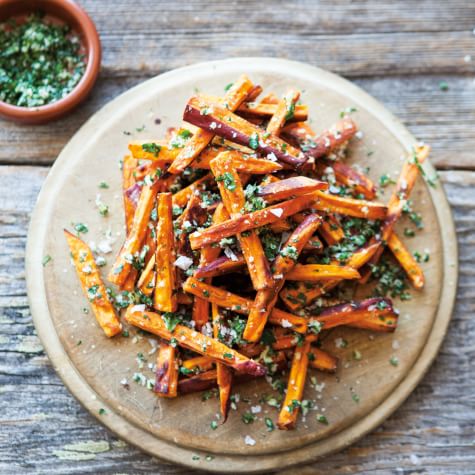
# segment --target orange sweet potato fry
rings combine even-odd
[[[119,286],[123,285],[132,267],[132,261],[135,255],[139,252],[147,234],[148,224],[150,218],[150,214],[155,203],[156,195],[156,190],[159,185],[157,181],[150,186],[145,185],[142,189],[130,232],[125,241],[108,276],[109,281]]]
[[[305,384],[309,360],[308,355],[310,348],[310,342],[306,339],[302,345],[295,348],[288,381],[286,396],[279,414],[277,425],[279,429],[284,430],[294,429],[296,424],[297,418]]]
[[[220,402],[220,409],[223,420],[223,424],[226,420],[229,412],[231,391],[233,376],[232,370],[227,366],[218,362],[216,366],[217,374],[217,381],[219,390]],[[220,317],[217,304],[212,304],[213,335],[216,340],[219,335],[219,323]]]
[[[69,246],[71,255],[84,293],[88,299],[96,319],[106,335],[106,336],[111,337],[121,332],[122,327],[115,310],[107,295],[106,289],[101,278],[100,273],[91,250],[83,241],[65,229],[64,233]]]
[[[187,360],[183,361],[181,366],[189,370],[208,371],[213,367],[215,363],[213,359],[205,356],[199,356],[197,357],[191,358]]]
[[[154,392],[163,397],[177,397],[178,379],[178,364],[176,360],[176,349],[170,345],[162,342],[159,349],[157,359],[156,379],[154,388]]]
[[[164,167],[173,161],[179,153],[180,149],[178,148],[168,148],[168,145],[166,141],[135,141],[129,143],[128,148],[132,155],[132,157],[138,160],[149,160],[153,162],[161,168]]]
[[[182,150],[169,168],[168,172],[175,174],[181,173],[200,153],[211,141],[214,136],[213,131],[207,131],[199,128],[195,134]],[[246,75],[241,75],[233,85],[226,93],[223,99],[218,101],[225,106],[232,112],[236,110],[252,90],[254,85]]]
[[[126,192],[127,190],[135,184],[135,181],[133,173],[137,165],[138,161],[134,158],[129,155],[124,157],[122,168],[122,184],[123,196],[125,215],[126,229],[127,233],[129,233],[132,223],[135,211],[135,207],[133,203],[130,199]]]
[[[289,237],[274,261],[273,266],[273,285],[269,288],[258,291],[255,298],[254,304],[251,309],[243,335],[244,339],[251,342],[255,342],[260,339],[268,318],[278,299],[278,295],[284,284],[286,275],[294,267],[299,256],[303,248],[321,223],[321,218],[317,215],[313,214],[306,217],[304,221],[297,227]]]
[[[378,242],[380,246],[369,262],[367,267],[362,273],[360,283],[366,283],[371,275],[371,265],[376,265],[384,250],[383,243],[388,241],[393,231],[395,225],[402,213],[403,208],[409,197],[415,184],[421,165],[429,155],[430,147],[423,145],[415,148],[405,161],[394,191],[389,201],[387,214],[381,228],[380,239],[372,238],[370,243],[374,243]]]
[[[296,176],[271,183],[259,188],[258,195],[262,197],[269,202],[274,202],[289,198],[306,194],[316,190],[326,190],[328,187],[328,183],[321,181],[308,178],[304,176]]]
[[[338,365],[338,358],[335,357],[326,352],[319,349],[311,346],[309,353],[309,365],[313,368],[322,371],[332,373],[336,372]]]
[[[311,144],[306,153],[316,159],[327,155],[340,146],[346,143],[349,139],[353,137],[357,131],[357,127],[353,120],[348,117],[342,119],[329,129],[323,132],[312,140]]]
[[[237,109],[237,113],[249,119],[254,117],[263,119],[271,117],[275,115],[279,104],[265,103],[246,102]],[[308,106],[304,105],[295,105],[293,116],[286,119],[288,121],[305,121],[308,117]]]
[[[373,320],[382,316],[391,316],[397,319],[397,314],[393,307],[391,300],[384,298],[371,298],[358,302],[347,303],[325,308],[317,317],[311,317],[311,321],[317,321],[326,330],[337,326],[348,325],[352,325],[357,322],[365,320]]]
[[[295,90],[289,90],[282,99],[278,102],[276,109],[269,122],[267,126],[267,132],[274,135],[278,136],[282,127],[286,121],[294,117],[296,104],[300,96],[300,92]]]
[[[396,330],[398,321],[398,315],[393,312],[388,312],[387,314],[373,315],[369,315],[363,319],[352,322],[347,324],[347,326],[362,329],[379,332],[393,332]]]
[[[338,220],[335,216],[330,214],[326,216],[319,230],[320,234],[329,246],[335,245],[342,240],[345,236],[344,231],[340,224]]]
[[[142,306],[132,306],[127,309],[125,317],[128,323],[161,337],[178,345],[196,352],[204,356],[208,356],[234,369],[239,372],[248,373],[256,376],[260,376],[266,374],[266,370],[264,366],[244,356],[218,341],[194,330],[182,325],[177,325],[173,328],[167,326],[161,315],[153,312],[143,311]]]
[[[316,191],[312,193],[317,199],[313,207],[315,210],[322,211],[329,213],[337,213],[354,217],[374,220],[386,218],[387,208],[386,206],[380,203],[341,197],[336,195],[332,195],[328,193],[324,193],[320,191]]]
[[[153,305],[156,310],[167,312],[174,312],[177,308],[177,301],[175,292],[176,282],[176,270],[174,264],[176,259],[175,252],[175,242],[173,226],[172,209],[172,193],[159,193],[157,199],[157,209],[158,221],[156,230],[157,242],[155,257],[155,288],[153,298]]]
[[[224,152],[211,162],[211,169],[216,179],[223,203],[232,218],[241,216],[241,212],[245,204],[245,197],[240,178],[235,168],[233,167],[232,160],[229,156],[229,152]],[[272,278],[268,262],[266,257],[260,239],[254,230],[244,235],[239,233],[237,235],[249,272],[254,288],[258,290],[270,287]]]
[[[319,198],[310,193],[266,208],[239,216],[226,221],[218,225],[213,225],[201,232],[195,232],[190,235],[190,242],[192,249],[198,249],[205,245],[209,245],[219,241],[223,238],[228,237],[267,225],[284,219],[310,207]]]
[[[376,196],[376,185],[365,175],[349,165],[339,160],[332,160],[320,159],[317,164],[317,168],[321,171],[327,167],[331,167],[333,169],[335,176],[337,182],[353,189],[355,193],[363,195],[366,200],[373,200]]]
[[[297,264],[286,276],[286,280],[307,281],[316,281],[333,279],[337,278],[342,279],[357,279],[360,275],[357,270],[349,266],[329,265],[323,265],[313,264],[303,265]]]
[[[153,293],[155,286],[155,254],[153,254],[147,263],[141,274],[137,283],[137,288],[145,295],[149,296]]]
[[[390,236],[387,242],[388,247],[391,251],[401,266],[405,271],[412,285],[418,290],[423,288],[425,280],[423,272],[414,257],[404,245],[394,231]]]

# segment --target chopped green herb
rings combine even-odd
[[[99,188],[104,189],[108,189],[109,187],[109,186],[106,181],[101,181],[99,184]]]
[[[273,422],[269,417],[265,417],[264,421],[267,428],[268,432],[271,432],[275,430],[275,426]]]
[[[242,420],[245,424],[249,424],[253,423],[256,417],[256,416],[249,412],[245,412],[242,416]]]
[[[389,361],[391,365],[397,367],[399,364],[399,360],[396,356],[392,356]]]
[[[322,414],[317,414],[316,418],[319,423],[327,425],[329,424],[328,420],[326,416]]]
[[[352,399],[355,403],[359,403],[360,402],[360,398],[356,393],[352,393]]]
[[[49,262],[51,262],[53,260],[51,256],[49,255],[45,255],[42,260],[42,264],[44,268]]]
[[[235,83],[230,83],[226,85],[224,89],[225,92],[229,91],[233,85]]]
[[[287,257],[293,260],[297,260],[298,258],[298,251],[296,247],[295,246],[287,245],[287,246],[282,249],[281,249],[280,253],[283,257]]]
[[[74,228],[78,235],[79,235],[82,233],[88,233],[89,230],[87,225],[83,223],[75,223],[77,224],[73,224]]]
[[[235,191],[236,189],[236,183],[232,174],[228,172],[226,172],[222,175],[220,175],[216,177],[216,181],[219,182],[223,182],[226,189],[230,191]]]
[[[104,408],[100,408],[98,412],[100,416],[101,415],[105,415],[106,414],[106,410]]]
[[[390,184],[395,184],[396,182],[387,174],[382,174],[379,180],[379,185],[384,188]]]
[[[178,324],[182,322],[182,316],[179,314],[172,312],[166,312],[161,315],[163,320],[168,331],[173,332]]]
[[[252,133],[249,139],[249,147],[253,149],[253,150],[257,150],[259,146],[259,137],[257,133],[255,132],[253,133]]]
[[[362,359],[362,355],[360,351],[357,350],[353,350],[353,359],[359,361]]]
[[[414,230],[407,228],[405,228],[404,231],[404,236],[409,237],[414,237],[415,235],[415,234]]]
[[[447,82],[446,81],[443,81],[439,82],[439,89],[444,92],[449,90],[449,86]]]
[[[156,158],[158,156],[160,152],[162,147],[159,145],[155,143],[145,143],[143,144],[142,145],[142,150],[148,153],[152,153]]]
[[[23,22],[17,22],[14,18],[0,24],[0,100],[17,106],[30,108],[42,106],[62,99],[70,93],[78,83],[85,72],[86,66],[84,56],[81,52],[81,43],[79,38],[68,25],[51,23],[41,14],[32,14]]]
[[[218,425],[217,421],[213,420],[212,422],[211,420],[210,426],[212,430],[216,430],[218,426]]]

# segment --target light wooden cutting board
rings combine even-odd
[[[430,261],[423,265],[427,283],[423,292],[412,292],[412,301],[395,302],[401,313],[398,329],[394,334],[372,334],[366,331],[347,328],[334,329],[325,339],[323,347],[340,358],[340,369],[336,375],[317,374],[318,388],[308,386],[304,398],[317,399],[318,411],[311,411],[294,431],[267,431],[262,417],[276,419],[277,410],[259,402],[259,395],[273,392],[265,381],[256,381],[236,388],[241,400],[225,424],[212,431],[210,424],[218,411],[217,399],[202,401],[200,393],[171,400],[159,399],[148,389],[132,381],[135,371],[153,377],[146,364],[155,360],[153,337],[134,337],[136,330],[130,330],[130,338],[106,339],[91,314],[82,311],[88,307],[69,257],[69,251],[61,230],[78,222],[86,223],[90,230],[84,238],[97,244],[112,240],[113,254],[107,254],[108,264],[103,270],[105,275],[124,238],[124,221],[120,188],[121,178],[118,162],[127,152],[127,143],[133,139],[161,139],[168,127],[180,124],[185,102],[197,90],[217,95],[242,72],[248,74],[254,82],[280,95],[290,86],[302,90],[302,101],[309,105],[312,127],[318,132],[339,119],[340,111],[352,106],[358,110],[352,115],[363,135],[351,142],[350,161],[370,168],[369,174],[375,181],[385,172],[397,179],[405,154],[416,141],[407,130],[376,101],[354,85],[335,75],[304,64],[269,58],[241,58],[194,65],[156,77],[121,95],[98,112],[79,130],[59,156],[42,189],[30,226],[27,253],[27,280],[31,308],[38,333],[53,364],[67,386],[83,405],[103,423],[125,440],[156,456],[173,462],[220,472],[259,471],[280,468],[314,459],[346,446],[376,427],[398,407],[415,387],[435,357],[450,320],[457,282],[457,252],[453,222],[442,187],[430,188],[420,179],[412,195],[416,210],[424,216],[425,230],[406,242],[411,251],[430,252]],[[245,425],[241,420],[241,414],[260,403],[262,410],[254,424]],[[95,200],[98,193],[110,209],[110,217],[104,218],[96,211]],[[329,420],[328,426],[316,421],[316,412],[323,412]],[[143,370],[137,366],[137,353],[142,353],[147,360]],[[348,341],[347,348],[337,348],[336,341],[341,337]],[[247,434],[257,441],[253,447],[245,444]],[[46,254],[54,259],[44,267],[41,261]],[[394,355],[400,360],[397,368],[388,362]],[[362,358],[359,362],[352,357],[354,350],[361,352]],[[111,188],[104,190],[97,185],[105,180]],[[431,176],[434,172],[429,162],[425,167]],[[391,194],[389,188],[381,199],[387,200]]]

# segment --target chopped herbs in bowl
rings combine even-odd
[[[23,23],[13,18],[0,24],[0,100],[16,106],[25,107],[39,107],[60,100],[69,94],[79,82],[85,71],[86,67],[84,55],[81,51],[81,45],[79,37],[71,31],[70,26],[63,24],[54,24],[46,20],[43,15],[37,13],[30,15]]]
[[[88,96],[99,74],[101,56],[101,45],[95,25],[84,10],[74,2],[66,2],[59,0],[12,0],[8,2],[0,2],[0,115],[19,122],[28,123],[41,123],[60,117],[72,109]]]

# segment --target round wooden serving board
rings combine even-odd
[[[151,354],[154,338],[136,337],[132,328],[129,337],[106,338],[92,315],[82,312],[88,306],[69,256],[62,229],[78,222],[86,223],[90,231],[84,237],[87,242],[101,243],[108,232],[113,239],[113,253],[105,255],[109,264],[103,269],[105,275],[124,238],[124,222],[120,184],[119,160],[127,153],[127,143],[134,139],[161,139],[168,127],[180,124],[186,100],[197,90],[217,95],[242,72],[248,74],[255,83],[280,95],[290,86],[302,90],[302,101],[309,105],[313,129],[320,131],[338,120],[340,112],[349,107],[358,108],[353,116],[364,135],[351,142],[350,161],[370,168],[369,175],[376,181],[384,172],[396,179],[406,153],[416,141],[401,124],[376,101],[354,85],[335,75],[307,65],[279,59],[242,58],[200,64],[173,71],[152,79],[119,96],[92,117],[75,135],[59,156],[41,191],[29,231],[27,255],[27,275],[30,304],[37,331],[55,368],[69,389],[85,407],[105,425],[125,440],[158,457],[180,464],[221,472],[254,472],[280,468],[312,460],[347,446],[382,422],[404,401],[422,377],[435,356],[447,329],[453,306],[457,280],[457,252],[453,221],[442,187],[430,188],[420,179],[412,195],[416,210],[424,216],[425,229],[406,241],[411,251],[430,252],[430,261],[423,265],[427,282],[423,292],[412,292],[412,301],[395,302],[401,313],[399,326],[395,334],[376,334],[349,328],[335,329],[324,339],[323,347],[340,358],[338,375],[317,374],[319,391],[307,384],[305,398],[317,400],[318,412],[327,415],[329,425],[316,422],[316,411],[310,411],[294,431],[267,431],[263,417],[277,418],[277,410],[258,402],[260,394],[273,392],[264,380],[234,388],[241,398],[237,411],[232,411],[226,424],[213,431],[209,426],[218,411],[217,399],[202,401],[200,393],[170,400],[160,399],[147,389],[132,381],[133,372],[141,372],[152,378],[146,364],[155,360],[157,354]],[[254,424],[245,425],[241,420],[241,414],[259,403],[263,408]],[[97,193],[110,208],[110,217],[100,217],[95,204]],[[137,355],[140,351],[148,359],[143,369],[138,369]],[[347,348],[337,348],[335,342],[341,336],[349,342]],[[257,440],[254,446],[245,445],[246,434]],[[46,254],[54,259],[44,267],[41,261]],[[388,362],[393,355],[400,360],[396,368]],[[362,354],[360,362],[353,359],[354,349]],[[100,181],[107,181],[110,189],[99,189]],[[435,173],[428,162],[424,167],[430,176]],[[387,201],[392,190],[388,189],[381,199]],[[120,383],[123,378],[128,379],[129,390]]]

